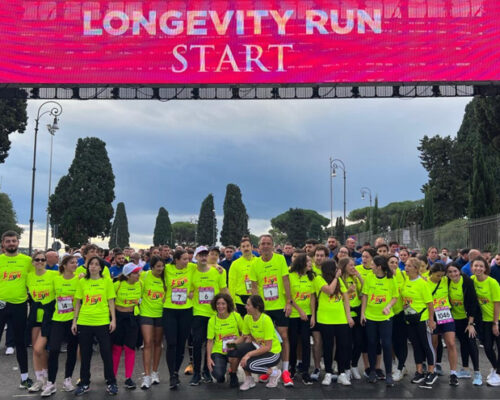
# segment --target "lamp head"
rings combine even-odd
[[[54,120],[52,126],[52,130],[57,131],[59,128],[58,123],[58,119],[56,115],[54,118]]]
[[[331,175],[332,177],[336,177],[336,169],[332,169]]]
[[[361,199],[364,200],[365,199],[365,195],[363,191],[361,194]]]

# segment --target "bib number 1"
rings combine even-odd
[[[278,285],[276,284],[267,284],[269,285],[264,285],[263,288],[264,299],[268,301],[272,301],[278,299]]]

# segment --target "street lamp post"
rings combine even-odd
[[[370,188],[366,187],[363,187],[360,189],[362,201],[363,199],[364,201],[366,194],[369,194],[369,201],[370,207],[369,211],[370,233],[370,239],[371,237],[371,231],[373,230],[372,223],[373,223],[372,218],[372,192]]]
[[[32,178],[31,196],[30,211],[30,217],[29,224],[30,222],[29,239],[29,255],[33,254],[32,253],[33,245],[33,230],[34,216],[33,218],[34,210],[34,193],[35,185],[36,163],[37,135],[38,135],[39,123],[40,119],[43,115],[48,114],[54,117],[53,127],[57,127],[58,118],[57,117],[61,115],[63,110],[61,105],[54,101],[47,101],[40,105],[38,109],[37,116],[35,120],[35,125],[34,146],[33,155]],[[43,107],[51,103],[50,109],[41,112]]]
[[[339,159],[331,159],[330,157],[331,177],[336,177],[336,169],[340,168],[343,172],[343,221],[345,227],[346,221],[346,170],[345,165],[343,161]],[[343,237],[342,240],[344,239]]]
[[[49,204],[51,192],[51,181],[52,171],[53,149],[53,140],[55,133],[59,128],[57,124],[57,118],[56,116],[53,124],[47,124],[47,128],[50,134],[50,152],[49,173],[48,196],[48,204]],[[47,206],[46,228],[45,249],[48,250],[49,227],[49,210]]]

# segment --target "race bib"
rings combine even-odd
[[[212,287],[199,287],[198,291],[199,295],[199,304],[209,304],[214,297],[214,288]]]
[[[74,311],[73,304],[73,297],[69,296],[64,296],[66,297],[57,297],[57,305],[58,313],[61,314],[69,313]]]
[[[247,293],[248,294],[250,294],[252,289],[252,281],[250,280],[245,280],[245,285]]]
[[[186,304],[187,300],[187,289],[185,288],[174,288],[176,289],[172,289],[171,300],[172,304],[182,305]]]
[[[454,321],[450,310],[449,307],[439,307],[435,309],[435,313],[437,324],[441,325],[442,324],[449,323]]]
[[[222,349],[223,353],[226,353],[234,348],[235,347],[230,345],[238,338],[235,336],[227,336],[222,338]]]
[[[270,301],[278,299],[278,285],[276,284],[269,284],[263,286],[263,290],[264,298],[265,300]]]

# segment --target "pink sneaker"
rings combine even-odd
[[[256,386],[255,382],[252,376],[246,376],[244,381],[242,385],[240,385],[239,389],[242,391],[246,391]]]
[[[278,386],[278,383],[281,376],[282,375],[281,370],[277,370],[278,372],[278,374],[274,376],[275,375],[270,375],[269,380],[269,381],[266,385],[267,388],[274,388]],[[293,385],[293,382],[292,383]]]

